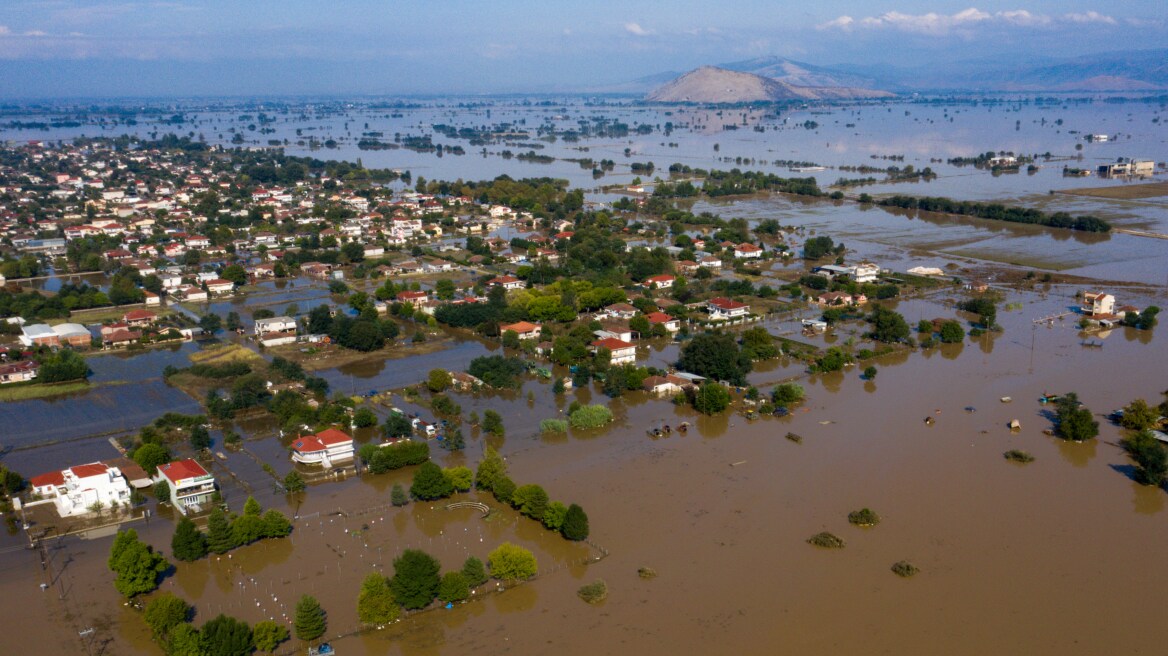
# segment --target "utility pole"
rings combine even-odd
[[[95,628],[91,627],[86,629],[85,629],[78,632],[80,637],[84,639],[87,655],[92,656],[91,647],[92,637],[95,632]]]

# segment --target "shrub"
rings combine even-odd
[[[1035,457],[1025,451],[1016,449],[1012,449],[1003,454],[1005,459],[1015,462],[1022,463],[1028,463],[1034,461]]]
[[[849,513],[848,518],[849,523],[859,526],[873,526],[879,523],[881,519],[875,512],[867,508]]]
[[[596,604],[604,601],[607,597],[607,588],[606,583],[602,580],[598,580],[594,582],[580,587],[577,592],[578,596],[587,603],[592,604]]]
[[[546,419],[541,421],[540,426],[541,432],[548,433],[562,433],[567,431],[568,427],[568,421],[557,419]]]
[[[816,546],[827,548],[842,548],[847,544],[844,540],[833,534],[825,531],[817,534],[808,539],[807,542]]]
[[[505,542],[489,553],[488,562],[492,577],[506,581],[526,580],[536,575],[538,571],[537,559],[529,550],[509,542]]]
[[[595,404],[593,405],[580,407],[574,411],[569,415],[569,421],[572,427],[578,429],[587,429],[600,427],[608,423],[612,420],[612,412],[604,405]]]
[[[900,561],[892,565],[891,570],[900,577],[907,578],[913,576],[919,572],[919,569],[911,563],[907,561]]]

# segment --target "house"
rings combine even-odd
[[[157,314],[149,310],[137,309],[124,313],[123,320],[128,327],[150,326],[157,318]]]
[[[722,265],[721,259],[715,256],[704,256],[699,261],[699,266],[716,270],[721,269]]]
[[[270,333],[281,333],[290,331],[294,333],[297,329],[297,323],[293,318],[286,316],[280,316],[256,320],[254,326],[254,332],[257,337],[263,337]]]
[[[206,286],[209,293],[220,295],[233,293],[234,288],[234,283],[231,281],[219,278],[206,280]]]
[[[697,262],[690,260],[678,260],[675,265],[676,269],[680,272],[690,274],[695,273],[701,267]]]
[[[470,391],[478,388],[483,385],[483,381],[476,377],[465,372],[455,371],[450,371],[449,374],[451,376],[453,388],[460,391]]]
[[[631,342],[633,338],[633,332],[627,320],[619,319],[608,319],[600,321],[601,328],[594,331],[594,335],[599,339],[603,339],[610,338],[626,342]]]
[[[142,332],[137,330],[130,330],[123,324],[116,324],[113,326],[104,326],[101,331],[103,344],[110,347],[126,347],[140,340],[142,336]]]
[[[502,325],[499,327],[502,334],[508,331],[514,331],[521,340],[536,339],[540,337],[542,330],[540,325],[531,323],[526,321],[521,321],[516,323]]]
[[[428,293],[424,291],[403,291],[396,294],[395,300],[402,303],[408,303],[415,304],[428,298]]]
[[[301,272],[308,276],[323,279],[328,278],[333,269],[332,265],[326,263],[316,262],[307,262],[301,264]]]
[[[623,319],[632,319],[638,312],[637,308],[627,303],[617,303],[605,307],[601,314],[614,318]]]
[[[636,359],[636,350],[634,344],[618,339],[610,337],[594,341],[591,345],[594,353],[602,349],[608,349],[611,355],[610,364],[617,364],[634,363]]]
[[[817,303],[822,307],[855,306],[862,305],[868,302],[865,295],[859,294],[854,296],[845,292],[825,292],[816,298]]]
[[[676,280],[675,276],[666,274],[649,276],[643,283],[643,286],[647,288],[666,289],[671,288]]]
[[[674,395],[693,385],[691,381],[673,374],[668,374],[664,376],[650,376],[645,379],[642,384],[643,389],[651,394],[660,395]]]
[[[493,287],[500,286],[507,290],[514,290],[524,288],[524,282],[521,280],[512,276],[505,275],[494,278],[486,283],[488,286]]]
[[[215,491],[214,477],[201,465],[192,458],[159,465],[154,481],[165,482],[170,490],[170,503],[183,514],[193,511],[198,512],[203,505],[211,502]]]
[[[1110,315],[1114,314],[1115,308],[1115,299],[1112,295],[1101,292],[1083,292],[1082,296],[1083,300],[1083,304],[1080,309],[1082,313],[1089,316]]]
[[[196,301],[208,301],[208,293],[200,287],[192,285],[185,285],[175,290],[175,295],[185,301],[191,302]]]
[[[143,291],[144,297],[144,304],[148,306],[161,306],[161,298],[158,294],[145,290]]]
[[[680,329],[680,324],[679,320],[669,315],[662,312],[653,312],[645,315],[652,326],[661,325],[670,333],[678,332]]]
[[[35,379],[39,369],[39,364],[31,359],[17,362],[0,365],[0,384],[4,384],[18,382],[23,382]]]
[[[91,512],[99,512],[102,508],[129,503],[131,490],[119,469],[96,462],[36,476],[30,480],[34,493],[45,498],[52,498],[59,514],[63,517],[82,515]]]
[[[711,320],[722,320],[739,318],[743,318],[748,314],[750,309],[749,305],[742,303],[723,297],[716,297],[707,301],[707,310]]]
[[[329,428],[315,435],[305,436],[297,439],[292,445],[292,460],[302,464],[319,464],[328,469],[332,468],[335,462],[341,462],[354,459],[354,443],[352,437],[337,429]]]
[[[734,246],[734,257],[737,259],[755,259],[761,257],[763,253],[763,249],[753,244],[747,243],[744,243]]]

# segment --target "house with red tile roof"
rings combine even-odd
[[[608,349],[611,355],[610,364],[617,364],[634,363],[636,359],[636,350],[634,344],[619,339],[611,338],[607,338],[594,341],[591,344],[593,352],[597,352],[601,349]]]
[[[182,513],[197,512],[212,501],[215,490],[214,477],[203,466],[193,459],[186,459],[159,465],[155,482],[166,482],[170,490],[170,503]]]
[[[326,469],[331,469],[336,462],[341,462],[354,459],[354,445],[352,437],[337,429],[329,428],[315,435],[303,436],[292,443],[292,461],[304,464],[320,464]]]
[[[96,462],[36,476],[30,480],[34,493],[42,497],[52,499],[60,516],[65,517],[82,515],[117,505],[129,505],[130,487],[118,468]]]
[[[723,297],[717,297],[707,300],[707,310],[712,320],[721,320],[739,318],[744,317],[748,314],[750,309],[749,305],[742,303]]]
[[[499,327],[501,334],[510,331],[514,331],[521,340],[532,339],[537,339],[541,336],[542,328],[540,325],[525,321],[521,321],[516,323],[501,325]]]

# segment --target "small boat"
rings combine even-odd
[[[317,647],[309,648],[307,652],[309,656],[334,656],[336,653],[329,643],[325,643]]]
[[[999,399],[1003,403],[1008,403],[1012,402],[1012,398],[1009,396],[1004,396]]]

